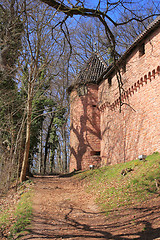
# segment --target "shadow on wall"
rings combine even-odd
[[[105,121],[103,122],[105,127],[102,133],[102,154],[103,164],[114,164],[128,161],[132,160],[137,157],[139,152],[142,151],[139,146],[144,145],[139,141],[143,142],[144,128],[145,112],[141,111],[141,115],[139,118],[139,113],[140,112],[136,113],[128,106],[123,106],[126,108],[123,108],[121,113],[113,111],[108,111],[107,116],[105,114]]]
[[[76,162],[76,170],[82,170],[86,168],[85,165],[89,164],[90,159],[88,159],[92,157],[90,156],[91,151],[100,151],[100,149],[98,149],[97,143],[96,141],[100,140],[99,114],[99,111],[97,107],[96,108],[94,104],[91,104],[91,102],[95,102],[98,100],[92,96],[88,94],[77,99],[73,103],[75,106],[71,122],[71,128],[70,130],[73,137],[74,134],[74,137],[72,140],[70,148],[71,155],[70,160],[70,164],[75,166],[74,161]],[[79,105],[80,105],[80,109],[77,109]],[[73,141],[74,138],[74,142]]]

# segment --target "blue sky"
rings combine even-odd
[[[110,8],[107,14],[111,17],[116,21],[120,20],[119,19],[119,17],[122,13],[126,13],[129,11],[126,9],[129,9],[134,12],[136,10],[138,10],[137,14],[141,15],[144,14],[144,10],[151,9],[151,8],[158,14],[160,14],[160,1],[158,0],[130,0],[126,1],[120,1],[123,2],[124,2],[125,7],[127,7],[124,11],[123,3],[122,4],[118,4],[115,8],[115,5],[112,5],[114,6]],[[99,2],[99,0],[86,0],[84,6],[90,8],[96,8]],[[100,10],[104,11],[102,10],[106,9],[107,0],[103,0],[101,1]],[[116,2],[120,2],[118,0],[110,0],[111,5],[112,4]],[[66,4],[67,6],[68,4],[67,0],[65,0]],[[74,1],[71,2],[75,2],[75,0]]]

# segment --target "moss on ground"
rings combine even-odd
[[[114,209],[124,206],[128,206],[134,203],[135,204],[148,199],[154,195],[159,194],[158,190],[156,186],[155,179],[160,179],[160,154],[157,152],[147,157],[143,162],[137,159],[132,161],[111,166],[108,166],[93,170],[86,171],[75,176],[83,180],[84,178],[87,186],[87,190],[95,195],[97,203],[101,206],[102,210],[107,212]],[[127,174],[123,175],[121,174],[125,170]],[[129,170],[128,173],[126,170]]]
[[[13,194],[12,198],[18,199],[19,200],[15,203],[9,203],[8,201],[8,208],[2,209],[1,208],[0,217],[0,229],[1,235],[0,237],[8,239],[18,239],[18,237],[25,229],[31,222],[32,212],[32,197],[33,193],[32,189],[31,184],[30,182],[25,182],[19,186],[18,191],[17,193]]]

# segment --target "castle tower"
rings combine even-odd
[[[84,170],[89,169],[90,165],[99,166],[101,161],[100,154],[100,141],[101,137],[100,130],[100,113],[97,105],[98,101],[98,88],[97,81],[100,76],[107,66],[100,58],[95,52],[83,67],[78,76],[75,83],[69,88],[70,96],[70,171],[77,170]]]

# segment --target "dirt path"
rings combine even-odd
[[[160,206],[159,208],[160,197],[153,199],[151,207],[149,202],[145,203],[145,207],[141,206],[134,208],[123,210],[117,212],[115,211],[107,217],[102,214],[94,202],[92,197],[84,191],[82,186],[73,180],[73,178],[45,177],[38,177],[34,179],[35,185],[34,210],[34,215],[31,229],[29,234],[20,239],[27,240],[32,239],[41,240],[50,239],[80,240],[110,239],[116,240],[137,239],[151,240],[154,239],[160,239]]]

